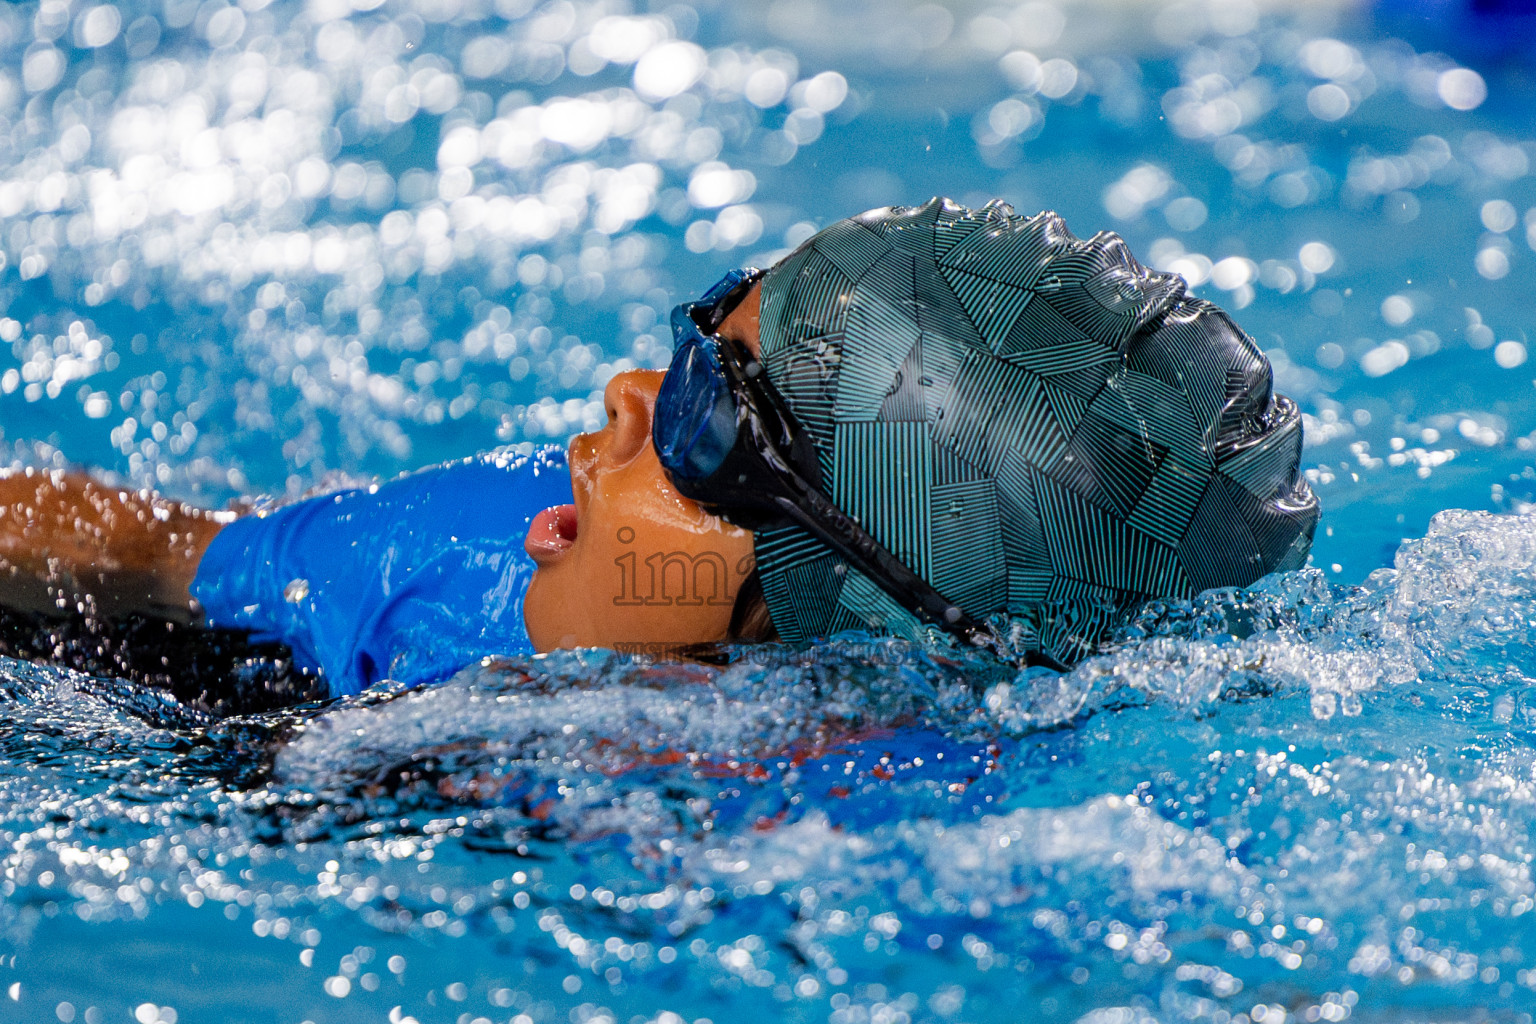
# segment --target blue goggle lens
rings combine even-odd
[[[701,337],[695,332],[678,347],[660,388],[653,416],[653,441],[661,464],[671,474],[688,479],[704,479],[715,472],[735,444],[737,428],[734,404],[713,340]]]
[[[717,471],[736,443],[738,426],[734,398],[720,361],[718,345],[714,338],[703,335],[694,317],[695,310],[714,317],[718,305],[743,283],[760,275],[756,270],[745,269],[730,272],[697,302],[681,304],[672,310],[671,323],[675,341],[674,356],[659,391],[653,417],[653,444],[663,468],[672,476],[702,481]]]

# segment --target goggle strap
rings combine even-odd
[[[951,602],[886,548],[818,490],[795,478],[802,502],[816,507],[820,517],[809,514],[791,498],[780,496],[774,499],[785,517],[841,555],[899,604],[912,610],[923,620],[975,646],[988,649],[1006,660],[1018,661],[1018,653],[1010,650],[995,629],[978,621]],[[1044,667],[1059,672],[1066,672],[1068,667],[1045,652],[1027,651],[1022,659],[1024,665]],[[839,536],[825,525],[834,521],[847,536]]]
[[[795,476],[787,481],[799,492],[798,501],[781,495],[775,499],[785,516],[832,548],[901,605],[910,607],[931,624],[973,640],[985,632],[980,624],[940,593],[820,492]]]
[[[793,438],[784,425],[793,422],[792,415],[772,383],[766,379],[748,380],[739,368],[739,352],[732,351],[733,358],[720,360],[726,373],[757,399],[755,415],[744,415],[738,429],[751,429],[759,443],[753,446],[761,458],[773,458],[773,476],[794,492],[794,496],[775,496],[774,502],[786,517],[837,551],[899,604],[910,608],[930,623],[979,644],[985,629],[892,553],[819,490],[820,468],[813,451],[797,453],[784,447],[786,441],[793,449]],[[771,414],[779,422],[768,424],[764,412]],[[814,473],[814,483],[804,477]]]
[[[977,647],[989,649],[1006,660],[1015,661],[1019,658],[993,628],[976,620],[937,591],[819,491],[792,474],[787,482],[795,484],[799,499],[779,495],[774,499],[783,516],[834,550],[902,606],[913,610],[921,619]],[[1068,671],[1065,665],[1044,652],[1027,651],[1021,659],[1026,666],[1040,666],[1059,672]],[[827,527],[829,523],[837,523],[838,533]],[[805,505],[812,506],[817,514],[807,513]]]

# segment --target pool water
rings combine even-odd
[[[789,1020],[1273,1024],[1294,1021],[1528,1021],[1536,999],[1532,828],[1536,823],[1536,317],[1536,140],[1529,117],[1532,25],[1515,4],[1177,2],[631,4],[616,0],[244,0],[46,3],[0,6],[0,422],[8,460],[89,466],[209,504],[251,493],[293,495],[496,446],[558,442],[602,422],[601,387],[615,371],[667,363],[666,310],[732,265],[768,262],[841,215],[936,194],[1058,210],[1079,234],[1117,229],[1137,254],[1235,312],[1307,415],[1305,469],[1325,508],[1308,570],[1144,612],[1106,653],[1065,674],[1012,670],[965,652],[849,635],[805,652],[749,647],[725,665],[660,662],[598,650],[476,665],[438,687],[220,719],[132,683],[0,661],[0,1021],[567,1022]]]

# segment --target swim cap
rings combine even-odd
[[[1298,472],[1302,433],[1296,404],[1271,392],[1271,368],[1252,340],[1215,304],[1187,295],[1182,278],[1141,267],[1114,232],[1078,240],[1054,212],[1023,218],[999,200],[973,211],[937,197],[924,206],[877,209],[825,228],[776,266],[762,282],[760,361],[816,447],[824,491],[900,559],[973,617],[1009,613],[1018,645],[1069,664],[1096,650],[1108,630],[1150,598],[1186,598],[1210,587],[1248,585],[1264,574],[1303,566],[1318,516],[1317,501]],[[782,638],[791,643],[848,629],[870,629],[917,638],[923,627],[911,612],[797,526],[778,526],[755,533],[756,561],[769,611]]]

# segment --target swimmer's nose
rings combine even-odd
[[[645,370],[624,371],[612,378],[605,389],[604,400],[611,433],[609,455],[617,461],[625,461],[639,453],[650,440],[653,407],[663,375],[663,371]]]

